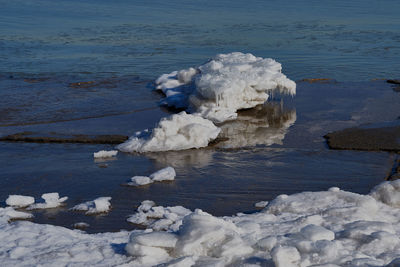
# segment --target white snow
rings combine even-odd
[[[71,210],[80,211],[86,211],[86,213],[84,214],[91,215],[91,214],[104,213],[109,212],[111,208],[111,202],[110,204],[111,197],[99,197],[92,201],[88,201],[74,206]]]
[[[26,207],[34,203],[35,201],[34,197],[29,196],[17,195],[9,195],[9,196],[6,200],[6,204],[10,206],[17,207]]]
[[[212,123],[212,122],[197,115],[188,114],[184,111],[178,114],[175,114],[167,118],[162,118],[157,127],[153,129],[150,136],[141,137],[133,136],[125,142],[117,146],[118,149],[124,152],[152,152],[172,150],[181,150],[195,148],[206,147],[210,141],[215,139],[221,130]]]
[[[94,158],[104,158],[113,157],[117,155],[118,151],[117,150],[105,151],[107,150],[102,150],[94,153],[93,152]]]
[[[388,266],[396,266],[400,261],[400,209],[396,200],[400,193],[397,181],[383,183],[372,190],[370,194],[364,195],[343,191],[338,188],[317,192],[306,192],[290,195],[282,195],[274,199],[260,212],[249,214],[240,213],[236,216],[216,217],[200,210],[191,211],[180,206],[172,207],[157,206],[151,201],[143,201],[136,213],[129,218],[131,222],[145,225],[149,229],[130,232],[107,233],[92,235],[77,231],[49,225],[41,225],[28,222],[8,222],[15,211],[12,207],[0,208],[0,263],[5,266],[16,265],[113,265],[128,264],[132,266],[151,266],[160,264],[176,266],[227,266],[248,266],[252,265],[265,266]]]
[[[27,209],[29,210],[40,209],[44,209],[55,208],[60,206],[64,204],[63,202],[65,202],[68,198],[69,197],[64,197],[60,198],[59,195],[59,193],[48,193],[44,194],[40,197],[46,202],[44,203],[38,203],[30,205]]]
[[[176,174],[175,169],[169,166],[158,171],[157,171],[150,175],[150,177],[144,176],[135,176],[131,178],[131,182],[127,183],[127,185],[132,186],[140,186],[149,184],[155,182],[167,181],[171,181],[175,179]]]

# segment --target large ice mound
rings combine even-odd
[[[156,81],[157,89],[162,90],[166,97],[163,101],[166,105],[180,108],[185,107],[200,114],[204,117],[218,123],[223,121],[235,119],[237,116],[237,110],[251,108],[263,103],[268,99],[270,94],[276,91],[282,93],[294,95],[296,92],[296,84],[285,76],[281,71],[282,69],[281,64],[270,58],[255,57],[254,55],[235,52],[227,54],[219,54],[211,60],[195,69],[191,68],[162,75]]]
[[[145,133],[140,133],[117,147],[122,152],[151,152],[206,147],[210,141],[215,140],[221,130],[213,124],[236,119],[238,110],[252,108],[265,102],[272,93],[277,92],[294,95],[296,91],[296,84],[283,74],[281,64],[270,58],[266,59],[249,54],[236,52],[228,54],[219,54],[208,62],[196,68],[190,68],[161,75],[156,81],[156,89],[160,90],[167,96],[161,101],[166,105],[185,109],[192,115],[183,112],[161,120],[150,136]]]
[[[117,146],[118,149],[124,152],[152,152],[174,150],[181,150],[195,148],[206,147],[210,141],[215,139],[221,130],[212,123],[212,122],[197,115],[188,114],[184,111],[178,114],[175,114],[167,118],[163,118],[149,136],[146,134],[132,137],[127,141]]]

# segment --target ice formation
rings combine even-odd
[[[0,263],[5,266],[18,265],[108,265],[151,266],[161,264],[168,266],[245,266],[249,265],[258,266],[398,266],[400,259],[400,210],[398,203],[400,192],[400,180],[383,183],[373,189],[370,194],[364,195],[343,191],[336,187],[321,192],[306,192],[290,195],[282,195],[271,201],[262,211],[251,214],[239,214],[235,216],[216,217],[200,210],[191,211],[182,207],[168,207],[156,206],[153,201],[143,201],[138,210],[130,219],[131,222],[146,225],[148,229],[129,232],[107,233],[91,235],[82,232],[49,225],[42,225],[24,221],[9,223],[15,211],[12,207],[0,208]]]
[[[246,54],[238,52],[226,54],[220,54],[216,56],[211,60],[195,69],[191,68],[162,75],[156,81],[157,89],[162,90],[166,97],[163,102],[169,106],[182,107],[188,107],[202,116],[215,122],[221,122],[237,118],[237,110],[251,108],[264,103],[268,98],[270,93],[277,92],[295,95],[296,89],[296,84],[285,76],[281,71],[282,69],[281,64],[272,59],[257,57],[251,54]]]
[[[173,230],[177,231],[182,223],[183,217],[191,213],[191,211],[181,206],[167,207],[155,206],[155,202],[148,200],[144,200],[138,208],[138,211],[127,219],[128,222],[136,224],[141,224],[150,227],[155,230]]]
[[[117,146],[118,149],[124,152],[152,152],[172,150],[181,150],[195,148],[206,147],[210,141],[215,139],[221,130],[212,123],[212,122],[197,115],[192,115],[182,111],[181,113],[172,115],[171,117],[161,119],[157,127],[153,129],[151,134],[148,136],[133,136],[127,141]]]
[[[150,175],[150,177],[144,176],[136,176],[132,177],[130,182],[126,185],[133,186],[140,186],[149,184],[155,182],[167,181],[171,181],[175,179],[176,173],[174,168],[170,167],[167,167],[157,171]]]
[[[42,199],[45,200],[45,203],[37,203],[33,204],[28,207],[28,210],[39,209],[44,209],[55,208],[61,206],[68,198],[69,197],[64,197],[60,198],[58,193],[46,193],[41,196]]]
[[[296,84],[285,76],[281,71],[281,64],[270,58],[265,59],[260,57],[256,57],[251,54],[236,53],[220,54],[208,62],[196,68],[192,68],[161,75],[156,81],[157,89],[162,91],[166,96],[162,102],[167,105],[185,109],[192,114],[182,112],[161,120],[150,136],[144,133],[139,133],[117,147],[122,152],[151,152],[205,147],[211,141],[217,138],[221,130],[213,124],[236,119],[238,110],[252,108],[263,103],[268,99],[270,94],[276,91],[282,93],[294,95],[296,91]]]
[[[111,197],[99,197],[92,201],[89,201],[76,205],[70,209],[72,210],[79,211],[86,211],[85,215],[86,214],[89,215],[93,214],[110,212],[109,211],[111,208],[111,202],[110,204]]]
[[[26,207],[34,203],[35,201],[34,197],[29,196],[15,195],[9,195],[9,196],[6,200],[6,204],[10,206],[17,207]]]
[[[113,157],[117,155],[118,151],[117,150],[105,151],[107,150],[103,150],[93,153],[94,158],[104,158]]]
[[[130,182],[127,183],[127,185],[132,186],[139,186],[146,185],[154,182],[153,181],[153,180],[146,176],[136,176],[132,177]]]
[[[174,179],[176,175],[175,169],[171,167],[166,167],[150,175],[150,177],[153,181],[157,181],[174,180]]]

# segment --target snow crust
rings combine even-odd
[[[31,205],[26,209],[30,210],[39,209],[44,209],[55,208],[60,206],[64,204],[64,203],[68,198],[69,197],[64,197],[60,198],[59,193],[55,193],[47,193],[42,195],[41,198],[46,202],[42,203],[36,203]]]
[[[237,110],[252,108],[265,102],[273,92],[295,95],[297,85],[283,74],[281,64],[270,58],[266,59],[249,54],[236,52],[228,54],[219,54],[208,62],[196,68],[190,68],[161,75],[156,81],[156,89],[160,90],[167,96],[162,100],[162,104],[186,110],[192,114],[182,112],[161,120],[151,133],[141,131],[127,141],[116,147],[121,151],[126,152],[152,152],[206,147],[209,142],[217,138],[221,130],[213,124],[237,119]]]
[[[151,134],[144,133],[140,133],[139,136],[133,136],[125,142],[117,146],[120,151],[127,152],[153,152],[173,150],[183,150],[193,148],[207,147],[209,142],[217,137],[220,131],[211,121],[204,119],[198,115],[188,114],[184,111],[178,114],[175,114],[167,118],[162,118],[156,128],[153,129]]]
[[[118,151],[117,150],[105,151],[107,150],[103,150],[93,153],[94,158],[104,158],[113,157],[117,155]]]
[[[9,195],[9,196],[6,200],[6,204],[10,206],[17,207],[26,207],[34,203],[35,201],[34,197],[29,196],[15,195]]]
[[[192,211],[180,206],[172,207],[157,206],[153,201],[143,201],[136,212],[128,220],[134,223],[146,225],[147,229],[130,232],[109,233],[92,235],[76,230],[70,230],[60,227],[34,224],[29,222],[8,222],[15,211],[12,207],[0,208],[0,261],[3,266],[18,265],[110,265],[129,264],[129,266],[151,266],[159,264],[175,266],[247,266],[396,266],[400,261],[400,211],[397,200],[400,193],[398,181],[381,183],[367,195],[364,195],[343,191],[336,187],[326,191],[310,192],[279,196],[270,202],[262,211],[251,214],[238,214],[234,216],[216,217],[200,210]]]
[[[149,184],[155,182],[167,181],[171,181],[175,179],[176,174],[175,169],[169,166],[167,167],[162,169],[151,174],[150,177],[144,176],[136,176],[132,177],[130,182],[126,185],[133,186],[140,186]]]
[[[74,206],[71,210],[80,211],[86,211],[85,215],[86,214],[89,215],[93,214],[109,212],[111,208],[111,202],[110,204],[111,197],[99,197],[92,201],[88,201]]]

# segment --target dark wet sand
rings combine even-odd
[[[338,131],[330,133],[324,136],[327,140],[330,149],[354,150],[377,151],[400,152],[400,126],[394,126],[392,127],[366,128],[351,128]]]

